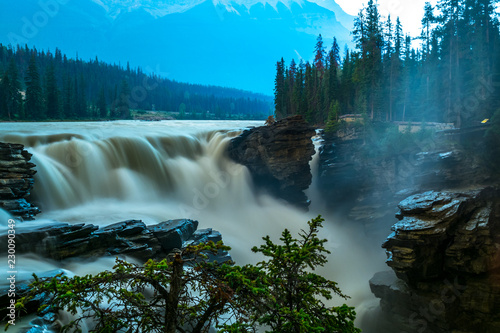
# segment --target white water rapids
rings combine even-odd
[[[313,201],[310,212],[304,213],[271,196],[256,193],[247,168],[229,160],[224,154],[229,138],[237,135],[242,128],[263,125],[263,122],[215,121],[174,121],[152,122],[120,121],[114,122],[70,123],[0,123],[0,141],[24,144],[27,150],[33,154],[32,162],[36,164],[35,186],[32,192],[32,199],[43,211],[35,222],[25,223],[22,227],[53,221],[105,225],[129,219],[139,219],[148,224],[179,218],[190,218],[200,221],[199,228],[214,228],[222,233],[224,242],[232,247],[231,255],[239,265],[260,260],[249,250],[252,246],[261,244],[263,235],[271,235],[276,241],[284,227],[296,233],[313,217],[321,214],[326,218],[325,227],[320,236],[329,240],[327,246],[332,252],[327,265],[320,273],[339,283],[342,292],[353,297],[345,303],[357,307],[359,325],[368,333],[375,301],[369,290],[368,281],[375,271],[383,270],[384,254],[378,243],[366,235],[362,227],[339,223],[323,211],[324,204],[312,185],[308,192]],[[107,258],[91,263],[74,260],[58,263],[31,257],[18,257],[18,270],[28,277],[33,271],[40,272],[62,267],[76,274],[94,273],[112,267],[113,259]],[[0,266],[0,277],[3,282],[6,269],[6,255]],[[0,214],[0,225],[6,225],[6,217]],[[312,160],[313,175],[316,160]],[[334,300],[338,303],[345,300]]]

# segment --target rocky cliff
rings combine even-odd
[[[35,165],[29,162],[32,155],[25,150],[23,145],[6,143],[0,142],[0,208],[4,209],[14,216],[19,217],[25,220],[33,220],[35,215],[40,212],[38,208],[27,202],[26,199],[29,195],[34,183],[33,175],[37,172],[33,169]]]
[[[386,249],[388,258],[387,263],[394,271],[377,273],[370,281],[372,292],[379,298],[382,310],[392,323],[390,328],[383,328],[388,332],[486,332],[500,332],[500,189],[492,187],[438,192],[431,191],[411,196],[401,202],[396,216],[399,221],[392,228],[393,232],[382,246]]]
[[[401,150],[396,147],[389,146],[384,154],[371,151],[361,136],[337,137],[327,137],[320,150],[319,173],[319,188],[323,197],[333,211],[340,212],[353,221],[358,221],[365,224],[369,231],[382,225],[389,227],[398,203],[410,195],[432,190],[438,191],[475,185],[486,185],[496,180],[485,166],[477,152],[480,150],[481,140],[470,140],[469,134],[458,131],[448,131],[424,138],[415,142],[413,149]],[[481,128],[479,136],[484,135],[485,128]],[[462,145],[463,140],[467,142],[468,146]]]
[[[311,138],[315,135],[315,130],[306,123],[301,116],[294,116],[279,121],[267,126],[253,128],[245,131],[239,136],[231,140],[228,149],[229,156],[235,161],[248,167],[256,185],[293,204],[302,207],[309,207],[309,202],[303,191],[311,184],[312,176],[309,163],[315,151]]]

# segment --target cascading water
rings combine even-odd
[[[322,213],[322,205],[316,204],[320,199],[312,186],[308,193],[315,201],[309,214],[302,212],[273,197],[255,192],[247,169],[229,160],[224,154],[229,138],[237,134],[241,128],[262,125],[262,122],[185,122],[181,121],[161,122],[136,122],[124,121],[103,123],[56,123],[0,124],[0,141],[23,143],[31,153],[37,170],[33,198],[42,210],[36,221],[25,226],[51,220],[73,223],[90,223],[104,225],[130,219],[140,219],[147,223],[157,223],[168,219],[189,218],[200,220],[200,228],[213,228],[221,231],[224,241],[233,248],[231,254],[238,264],[242,264],[259,260],[250,250],[252,246],[260,244],[262,236],[270,235],[276,240],[285,227],[295,233],[306,226],[306,221]],[[383,262],[383,253],[372,251],[370,243],[363,231],[336,225],[334,220],[327,217],[322,236],[328,239],[332,254],[328,264],[321,273],[338,282],[342,290],[353,297],[347,304],[359,306],[367,297],[371,299],[367,281]],[[112,261],[106,260],[99,266],[80,263],[51,263],[41,260],[34,262],[27,258],[19,262],[27,270],[42,271],[59,266],[80,274],[98,271],[112,266]]]

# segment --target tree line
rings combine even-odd
[[[301,113],[310,123],[321,125],[336,123],[341,115],[358,114],[374,121],[414,121],[454,123],[456,127],[472,126],[489,117],[499,108],[500,64],[499,24],[495,11],[498,0],[440,0],[435,8],[426,2],[420,37],[413,38],[405,33],[398,17],[395,21],[390,17],[382,18],[377,4],[370,0],[357,16],[352,34],[357,49],[353,50],[346,48],[342,57],[335,37],[330,50],[326,49],[321,34],[317,40],[312,63],[301,61],[297,64],[293,58],[287,67],[283,59],[278,62],[275,83],[275,115],[279,118]]]
[[[128,63],[125,67],[115,64],[107,64],[97,58],[87,61],[69,58],[56,48],[54,53],[18,45],[14,47],[0,44],[0,120],[32,120],[36,121],[51,120],[131,119],[131,110],[150,111],[164,111],[173,112],[176,118],[185,119],[265,119],[271,110],[272,101],[269,97],[240,90],[220,87],[181,83],[163,78],[155,74],[145,74],[141,68],[132,69]]]

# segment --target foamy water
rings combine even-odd
[[[271,235],[276,241],[283,229],[288,228],[294,233],[307,226],[306,222],[321,213],[326,219],[325,227],[320,236],[329,240],[327,246],[332,252],[327,267],[320,270],[323,275],[338,282],[342,291],[353,298],[345,302],[358,308],[362,318],[373,309],[374,299],[369,290],[368,279],[383,266],[384,252],[359,227],[346,225],[325,214],[324,204],[313,185],[307,192],[314,202],[309,213],[302,212],[271,196],[255,192],[248,169],[229,160],[225,154],[229,139],[247,126],[261,126],[264,122],[198,121],[172,121],[154,122],[121,121],[85,123],[0,123],[0,141],[22,143],[33,155],[33,161],[37,166],[33,198],[43,211],[37,218],[40,222],[33,222],[24,226],[53,221],[105,225],[129,219],[139,219],[148,224],[179,218],[199,219],[200,228],[213,228],[221,232],[225,243],[233,247],[231,254],[239,265],[260,260],[250,250],[252,246],[260,244],[264,235]],[[74,260],[62,263],[27,258],[19,261],[24,274],[33,271],[45,271],[61,267],[74,274],[96,272],[113,266],[113,259],[105,258],[93,263]],[[313,171],[317,160],[316,156],[312,161]]]

